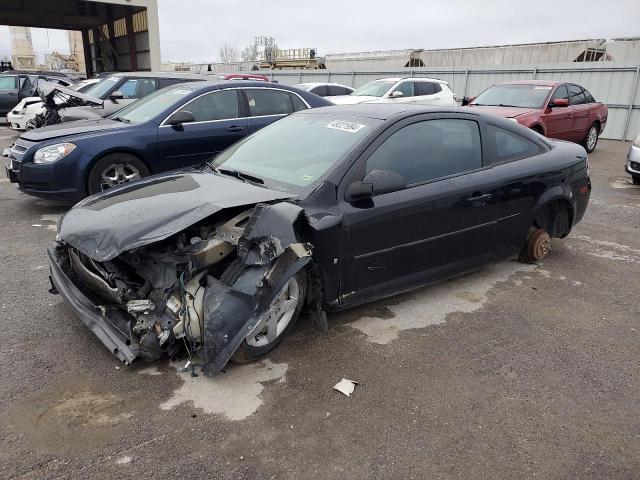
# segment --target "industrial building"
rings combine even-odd
[[[0,11],[0,24],[15,27],[12,34],[12,46],[14,54],[13,67],[30,70],[38,68],[30,41],[29,27],[67,30],[75,32],[69,39],[71,52],[76,58],[62,58],[54,56],[49,59],[52,63],[75,62],[79,68],[85,68],[87,76],[104,71],[119,71],[160,70],[160,47],[157,4],[155,0],[90,0],[86,1],[66,0],[3,0],[3,5]]]

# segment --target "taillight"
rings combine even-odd
[[[584,185],[579,188],[579,193],[580,195],[584,195],[588,193],[589,193],[590,188],[589,185]]]

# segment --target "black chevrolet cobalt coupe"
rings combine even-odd
[[[551,140],[505,119],[469,111],[401,105],[358,105],[321,108],[295,113],[238,142],[201,167],[157,175],[92,196],[79,203],[60,220],[57,242],[49,251],[53,292],[60,292],[82,320],[118,358],[127,364],[138,358],[151,361],[167,354],[170,358],[190,356],[210,376],[220,371],[228,360],[246,362],[260,357],[275,347],[290,330],[304,307],[318,327],[326,329],[326,314],[474,270],[486,264],[516,257],[532,262],[546,257],[551,237],[564,238],[584,215],[591,191],[586,150],[575,144]]]

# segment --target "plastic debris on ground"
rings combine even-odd
[[[358,383],[348,379],[342,378],[333,388],[347,396],[350,396],[354,391],[355,387]]]

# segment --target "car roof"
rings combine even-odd
[[[435,82],[444,84],[448,84],[449,83],[445,81],[440,79],[427,77],[390,77],[386,78],[380,78],[376,80],[387,81],[392,81],[397,82],[403,80],[424,81]]]
[[[340,84],[337,82],[303,82],[296,85],[313,86],[340,86],[349,88],[353,88],[345,85]]]
[[[267,82],[260,80],[244,80],[240,82],[237,80],[218,80],[209,78],[205,78],[195,82],[190,82],[172,85],[170,86],[173,87],[180,86],[180,88],[189,89],[193,91],[222,89],[227,88],[246,88],[255,87],[260,88],[279,89],[283,90],[307,93],[293,86],[284,84]]]
[[[495,85],[529,85],[548,86],[552,87],[560,85],[566,82],[551,80],[511,80],[513,81],[500,82]]]
[[[420,105],[404,104],[400,103],[394,104],[365,104],[345,105],[338,105],[322,107],[296,112],[302,114],[332,114],[386,120],[392,117],[406,113],[412,115],[424,113],[470,113],[455,107],[429,107]]]
[[[163,78],[178,79],[182,78],[187,79],[201,79],[206,81],[208,76],[200,74],[177,72],[162,72],[140,71],[134,72],[115,72],[107,76],[119,77],[140,78]]]

